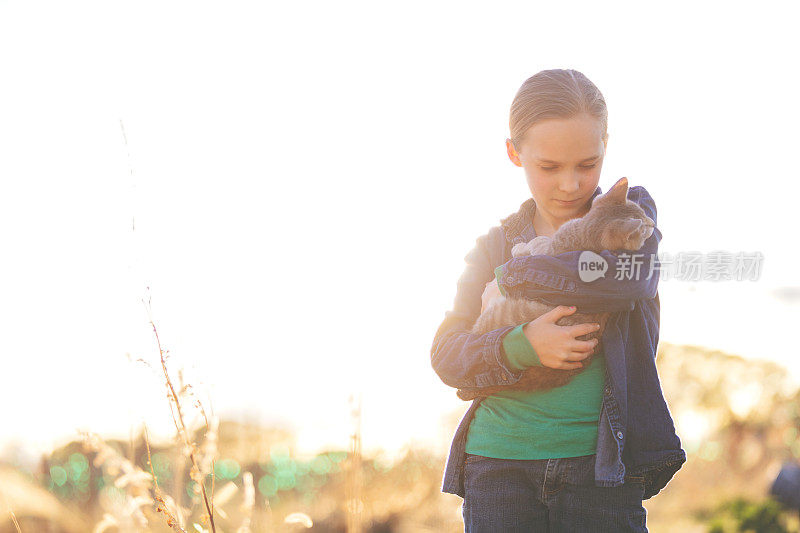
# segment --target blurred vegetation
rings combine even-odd
[[[653,532],[800,531],[798,512],[783,508],[768,497],[769,489],[783,462],[800,458],[800,390],[783,367],[771,362],[747,359],[704,348],[661,343],[657,357],[662,386],[689,460],[661,493],[643,503],[648,511],[648,529]],[[445,457],[422,449],[410,449],[393,464],[381,456],[353,458],[350,449],[333,449],[312,457],[297,457],[294,436],[284,430],[221,420],[218,429],[214,470],[215,517],[217,532],[236,532],[249,514],[251,531],[352,531],[353,505],[357,506],[361,532],[463,532],[460,497],[440,492]],[[110,474],[79,438],[42,458],[37,468],[27,469],[8,457],[0,467],[0,504],[12,510],[22,532],[89,532],[102,522],[108,513],[126,503],[126,486]],[[187,531],[209,531],[199,518],[203,513],[185,456],[177,443],[151,443],[152,464],[160,489],[188,512]],[[105,441],[112,449],[146,472],[150,472],[143,435],[128,441]],[[164,517],[155,512],[153,504],[141,507],[148,524],[147,531],[168,531]],[[452,435],[466,405],[443,418],[444,432]],[[246,505],[245,476],[251,475],[256,501],[251,512]],[[17,532],[9,512],[0,515],[0,533]],[[134,526],[110,525],[104,531],[139,531]],[[207,475],[206,488],[210,493],[213,479]],[[347,476],[355,467],[359,472],[358,477]],[[358,479],[358,491],[347,485]]]
[[[756,533],[787,533],[791,531],[786,525],[784,509],[779,503],[773,500],[766,500],[759,502],[749,501],[743,498],[736,498],[720,505],[716,511],[709,517],[709,533],[751,532]]]

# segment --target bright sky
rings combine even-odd
[[[792,233],[800,184],[796,162],[800,113],[795,19],[765,4],[673,2],[658,8],[637,3],[507,3],[494,6],[421,2],[48,2],[0,0],[0,217],[3,260],[0,265],[3,443],[18,442],[34,452],[75,436],[78,428],[124,437],[142,419],[164,435],[169,431],[169,407],[157,376],[126,357],[158,360],[143,298],[151,298],[153,317],[175,365],[187,365],[193,385],[207,390],[216,412],[227,417],[289,424],[297,431],[301,450],[348,445],[350,394],[363,397],[363,446],[393,450],[409,442],[446,450],[452,436],[441,417],[468,406],[434,374],[428,357],[433,334],[453,300],[464,257],[478,238],[529,197],[522,170],[508,162],[504,147],[510,102],[524,79],[545,68],[576,68],[601,87],[609,107],[609,144],[600,185],[605,190],[621,176],[648,188],[658,205],[663,251],[760,251],[764,256],[760,282],[662,282],[662,341],[708,345],[747,356],[776,359],[798,372],[800,350],[791,339],[800,316],[796,272],[800,257]]]

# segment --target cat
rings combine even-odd
[[[588,250],[598,253],[604,250],[621,250],[634,251],[640,249],[653,232],[655,224],[635,202],[627,199],[628,187],[627,178],[623,177],[612,186],[607,193],[595,197],[588,212],[582,217],[566,221],[551,237],[539,236],[526,243],[517,244],[512,249],[512,257],[519,257],[527,255],[555,255],[563,252]],[[463,401],[505,390],[545,390],[565,385],[576,375],[584,370],[601,348],[603,332],[610,312],[598,313],[575,313],[560,318],[555,324],[563,326],[592,322],[601,324],[599,330],[575,338],[579,340],[598,339],[598,344],[582,362],[582,368],[566,370],[535,366],[525,369],[520,380],[515,384],[481,388],[477,391],[459,390],[458,395]],[[514,326],[534,320],[556,307],[533,299],[499,297],[491,302],[476,321],[470,333],[481,334],[506,326]]]

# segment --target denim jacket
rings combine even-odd
[[[616,276],[625,255],[605,250],[598,254],[609,263],[605,277],[585,282],[579,277],[578,260],[581,252],[568,252],[553,256],[540,255],[512,258],[511,249],[514,244],[528,241],[536,236],[533,226],[535,203],[531,197],[518,210],[477,240],[476,246],[465,258],[467,265],[458,282],[453,309],[447,312],[435,335],[431,350],[431,364],[442,381],[460,392],[480,393],[481,388],[517,383],[522,374],[509,368],[501,351],[503,338],[514,326],[503,327],[480,335],[469,332],[480,313],[482,293],[487,282],[495,278],[495,268],[502,265],[496,280],[510,296],[535,298],[554,305],[575,305],[578,313],[611,312],[601,340],[606,362],[604,395],[599,419],[595,466],[595,484],[599,487],[615,487],[627,480],[644,481],[645,487],[644,500],[652,497],[663,488],[687,460],[662,392],[655,359],[659,335],[660,307],[657,289],[658,275],[657,248],[662,235],[657,226],[638,252],[641,263],[639,276]],[[464,466],[466,439],[471,421],[484,395],[473,400],[455,433],[444,473],[442,491],[464,497]],[[644,187],[629,187],[628,198],[637,203],[656,224],[656,203]],[[599,186],[593,195],[602,194]]]

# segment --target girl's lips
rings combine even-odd
[[[562,205],[563,205],[567,206],[576,204],[580,199],[577,199],[569,201],[565,201],[556,199],[555,201]]]

